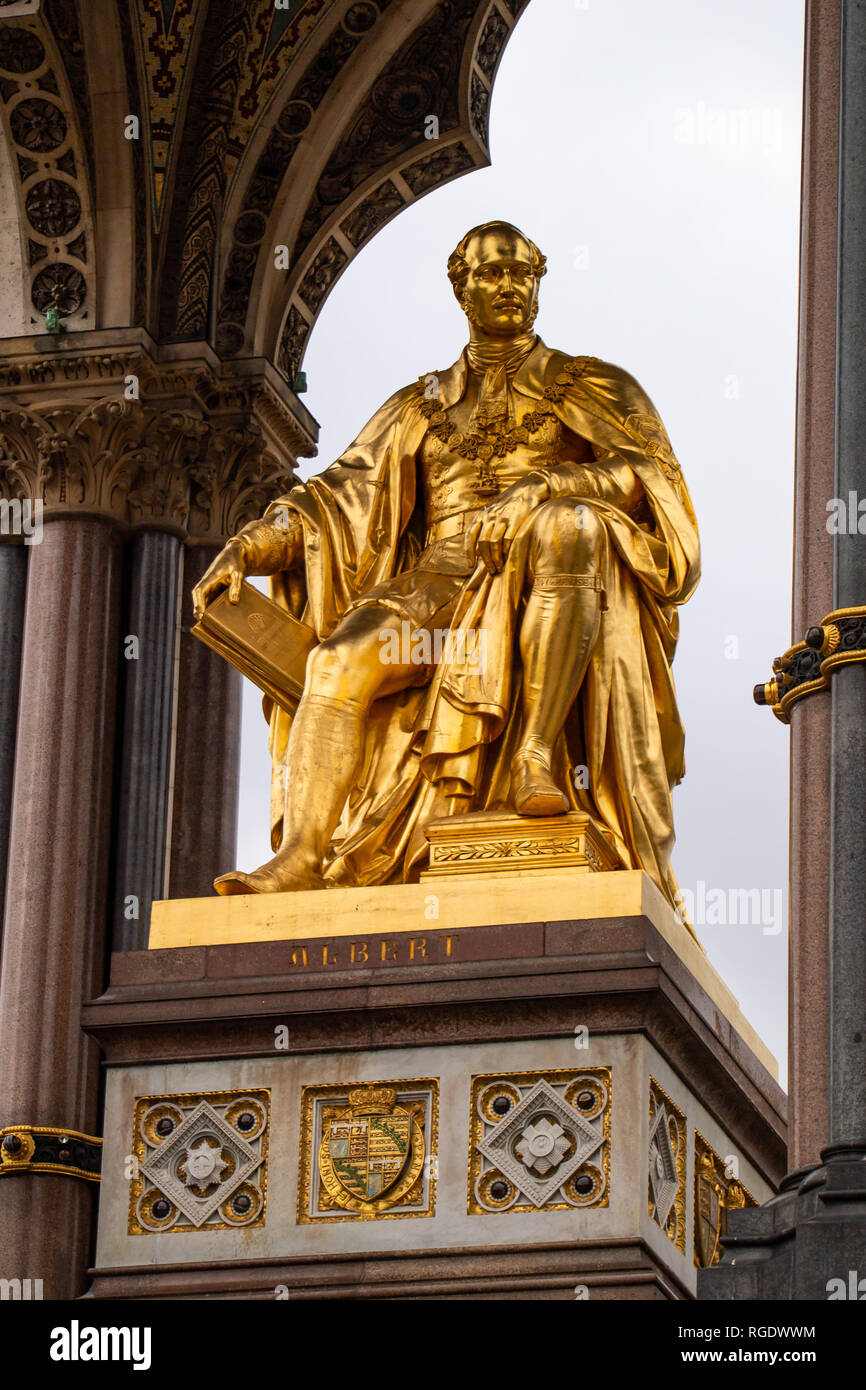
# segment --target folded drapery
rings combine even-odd
[[[691,595],[699,578],[699,542],[692,503],[663,425],[640,385],[622,369],[590,358],[570,358],[535,339],[511,375],[501,362],[480,363],[486,374],[504,370],[506,392],[512,387],[550,407],[570,431],[591,444],[596,463],[556,463],[546,470],[552,494],[590,502],[606,533],[602,581],[606,605],[586,675],[554,754],[554,771],[573,808],[586,811],[609,830],[625,863],[645,869],[672,903],[678,888],[669,862],[674,840],[671,791],[684,772],[683,737],[670,670],[678,633],[677,606]],[[508,805],[510,760],[519,740],[521,679],[517,635],[525,581],[530,518],[515,537],[502,571],[471,585],[466,579],[448,612],[451,627],[485,633],[487,657],[484,671],[461,661],[456,643],[427,685],[377,700],[368,716],[364,759],[328,857],[326,877],[333,883],[377,883],[415,878],[426,853],[425,824],[448,812],[497,809]],[[424,379],[391,397],[336,464],[274,503],[266,518],[288,508],[304,526],[303,571],[273,574],[272,598],[325,637],[332,633],[344,612],[399,575],[408,600],[425,578],[417,566],[424,520],[419,515],[418,457],[428,428]],[[280,843],[286,745],[291,715],[266,700],[275,773],[271,842]],[[468,350],[452,368],[436,374],[438,403],[446,410],[462,399],[471,365]],[[490,377],[487,407],[499,409],[503,382]]]

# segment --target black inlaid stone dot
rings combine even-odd
[[[161,1117],[155,1126],[157,1134],[164,1137],[172,1133],[174,1126],[173,1120],[168,1117]]]
[[[72,1154],[69,1148],[64,1147],[59,1149],[58,1156],[59,1161],[63,1163],[69,1163],[72,1158]]]
[[[495,1098],[492,1103],[492,1109],[495,1114],[504,1116],[512,1109],[512,1102],[509,1097],[502,1095]]]
[[[234,1197],[231,1204],[233,1212],[239,1215],[247,1214],[251,1209],[252,1205],[252,1199],[248,1194],[242,1193]]]
[[[587,1175],[581,1175],[576,1179],[574,1184],[576,1192],[582,1196],[589,1195],[593,1189],[594,1184],[592,1178]]]
[[[596,1098],[592,1092],[585,1090],[580,1092],[577,1098],[577,1107],[582,1110],[587,1110],[593,1108],[596,1103]]]
[[[504,1181],[498,1180],[492,1183],[490,1189],[490,1195],[495,1200],[504,1200],[508,1193],[508,1186]]]
[[[245,1111],[237,1118],[237,1126],[239,1130],[246,1132],[254,1128],[256,1123],[256,1118],[251,1112]]]
[[[170,1211],[170,1204],[166,1199],[160,1198],[153,1203],[152,1210],[152,1214],[156,1219],[161,1220],[167,1217]]]
[[[4,1151],[10,1154],[16,1154],[22,1149],[22,1139],[16,1134],[9,1134],[4,1137],[3,1142],[3,1147]]]

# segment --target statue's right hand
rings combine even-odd
[[[192,594],[195,619],[200,620],[210,599],[221,590],[228,587],[228,598],[231,603],[238,603],[241,592],[241,585],[245,576],[245,555],[243,546],[235,540],[231,540],[215,559],[200,581],[194,588]]]

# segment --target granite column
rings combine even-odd
[[[841,0],[814,0],[808,7],[805,49],[803,153],[794,534],[793,640],[798,640],[833,607],[833,542],[827,528],[827,502],[834,494],[837,290],[836,286]],[[828,1075],[830,970],[829,942],[830,856],[828,834],[815,832],[830,822],[830,693],[822,690],[791,708],[790,837],[789,1072],[789,1172],[815,1165],[830,1136]]]
[[[5,897],[17,722],[27,567],[28,546],[11,542],[0,545],[0,925],[2,925],[2,905]]]
[[[866,745],[866,660],[842,663],[833,673],[830,759],[832,792],[830,826],[831,889],[830,896],[830,1144],[852,1145],[866,1155],[866,905],[864,901],[863,865],[866,848],[866,778],[862,762]],[[842,15],[842,86],[840,107],[836,463],[836,497],[866,499],[866,398],[863,391],[866,380],[866,0],[844,0]],[[866,606],[866,543],[857,526],[838,529],[834,539],[834,609]]]
[[[242,679],[238,671],[193,636],[192,590],[219,551],[219,543],[185,547],[181,607],[182,619],[178,663],[177,717],[167,897],[174,898],[212,896],[214,878],[234,867],[238,816]]]
[[[0,1125],[44,1125],[96,1134],[98,1125],[98,1051],[80,1029],[81,1003],[100,992],[103,981],[122,574],[122,539],[110,521],[66,515],[46,523],[44,537],[29,557],[13,799],[0,994],[4,1063],[0,1075]],[[45,1298],[62,1299],[81,1294],[88,1261],[93,1187],[86,1181],[49,1172],[26,1171],[5,1178],[0,1195],[0,1239],[4,1277],[42,1278]]]

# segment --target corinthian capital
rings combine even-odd
[[[207,350],[167,358],[139,343],[128,354],[80,351],[47,361],[30,352],[5,362],[0,378],[0,497],[40,499],[45,519],[77,512],[101,516],[125,527],[159,527],[196,540],[220,543],[292,485],[297,456],[314,453],[314,423],[264,363],[239,363],[228,373]]]

